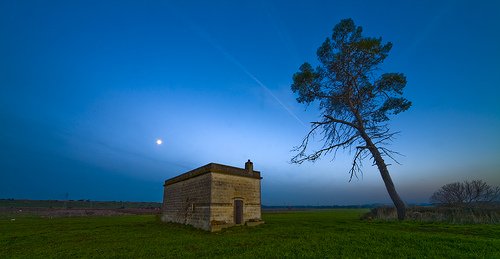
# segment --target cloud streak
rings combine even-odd
[[[189,21],[184,18],[183,21],[189,26],[191,30],[195,33],[201,38],[207,42],[215,49],[219,52],[228,60],[237,67],[245,74],[261,87],[268,94],[292,117],[298,122],[305,127],[307,127],[307,125],[289,108],[259,79],[252,73],[240,62],[232,55],[211,37],[207,32],[197,25],[192,21]]]

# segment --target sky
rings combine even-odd
[[[379,173],[369,160],[364,163],[364,173],[350,182],[348,172],[353,154],[339,152],[333,161],[330,155],[314,163],[291,164],[292,149],[298,145],[320,113],[314,104],[308,107],[298,103],[290,87],[293,74],[303,62],[318,64],[315,52],[341,19],[351,18],[362,27],[365,36],[380,37],[393,43],[393,48],[381,68],[381,72],[402,72],[408,77],[404,96],[413,102],[411,109],[390,120],[391,129],[400,133],[390,147],[405,155],[398,158],[400,165],[391,163],[389,170],[400,195],[408,203],[427,202],[432,193],[445,183],[481,178],[493,186],[500,184],[500,2],[494,1],[82,1],[23,1],[7,0],[0,3],[0,198],[162,201],[164,180],[211,162],[241,167],[250,158],[262,175],[262,204],[267,205],[334,205],[391,203]],[[163,145],[156,145],[157,139],[163,139]]]

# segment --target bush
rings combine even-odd
[[[493,203],[500,197],[500,187],[496,186],[491,186],[481,180],[474,180],[472,181],[468,181],[451,183],[444,185],[429,198],[432,203],[444,206],[463,207],[477,207],[477,205],[481,205]]]
[[[492,206],[474,207],[412,207],[407,209],[406,220],[428,222],[443,222],[455,224],[500,224],[500,208],[497,204]],[[395,208],[391,207],[379,207],[371,209],[371,211],[362,216],[363,219],[372,220],[370,219],[379,220],[397,220],[397,214]]]

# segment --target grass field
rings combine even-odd
[[[346,210],[310,211],[262,214],[266,224],[255,227],[238,227],[227,229],[218,233],[209,233],[183,225],[160,223],[154,215],[140,216],[55,218],[54,219],[30,217],[18,218],[14,221],[5,218],[0,221],[0,258],[24,257],[31,258],[57,257],[61,258],[76,257],[251,257],[422,257],[449,257],[453,258],[474,257],[500,258],[500,225],[454,225],[429,223],[366,221],[359,220],[359,216],[367,210],[344,209]]]

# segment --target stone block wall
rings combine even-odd
[[[211,173],[212,177],[211,184],[211,213],[210,221],[214,223],[223,224],[234,224],[234,200],[239,199],[243,201],[243,222],[256,221],[261,219],[261,195],[260,179],[251,178],[233,175],[216,173]]]
[[[210,197],[211,177],[209,173],[192,178],[164,186],[164,192],[162,212],[162,220],[166,222],[173,222],[192,225],[195,227],[207,230],[210,230]]]

